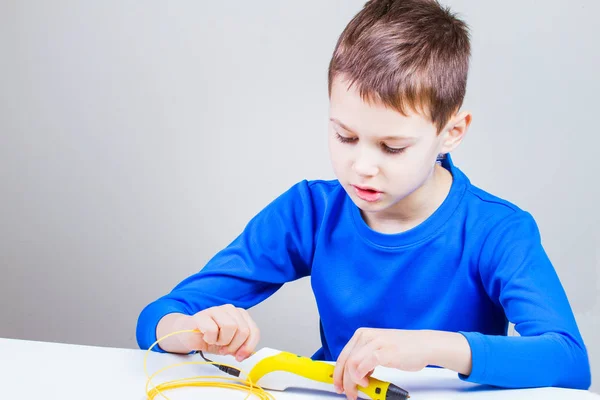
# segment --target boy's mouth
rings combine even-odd
[[[362,187],[354,185],[352,185],[353,188],[358,197],[363,200],[369,202],[374,202],[378,201],[381,197],[382,196],[382,192],[380,192],[372,188],[366,187]]]

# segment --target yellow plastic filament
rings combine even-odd
[[[152,349],[163,340],[176,334],[199,332],[198,330],[183,330],[168,334],[159,339],[150,346],[145,355],[144,360],[144,371],[147,377],[146,388],[146,395],[148,400],[152,400],[159,395],[164,399],[170,400],[163,392],[175,389],[188,387],[214,387],[242,391],[247,393],[245,400],[249,399],[252,396],[260,400],[275,400],[274,396],[267,392],[259,386],[253,383],[246,372],[238,368],[220,362],[196,361],[184,362],[167,366],[150,375],[147,368],[147,361]],[[195,365],[209,364],[223,365],[239,371],[246,377],[245,379],[223,376],[196,376],[183,378],[164,382],[157,385],[152,384],[152,380],[158,375],[168,370],[186,365]]]

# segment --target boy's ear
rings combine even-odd
[[[454,116],[449,122],[445,129],[444,133],[445,137],[443,141],[442,149],[441,153],[448,153],[454,150],[462,141],[467,131],[472,119],[472,114],[468,111],[462,111]]]

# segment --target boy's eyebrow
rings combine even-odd
[[[400,136],[390,135],[392,136],[388,136],[380,138],[382,140],[413,140],[417,139],[413,137]],[[356,135],[356,132],[347,126],[337,119],[335,118],[330,118],[330,120],[341,127],[345,130],[351,133]]]

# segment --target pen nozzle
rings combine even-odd
[[[390,384],[387,390],[386,396],[386,400],[406,400],[410,397],[407,391],[395,385],[390,383]]]

